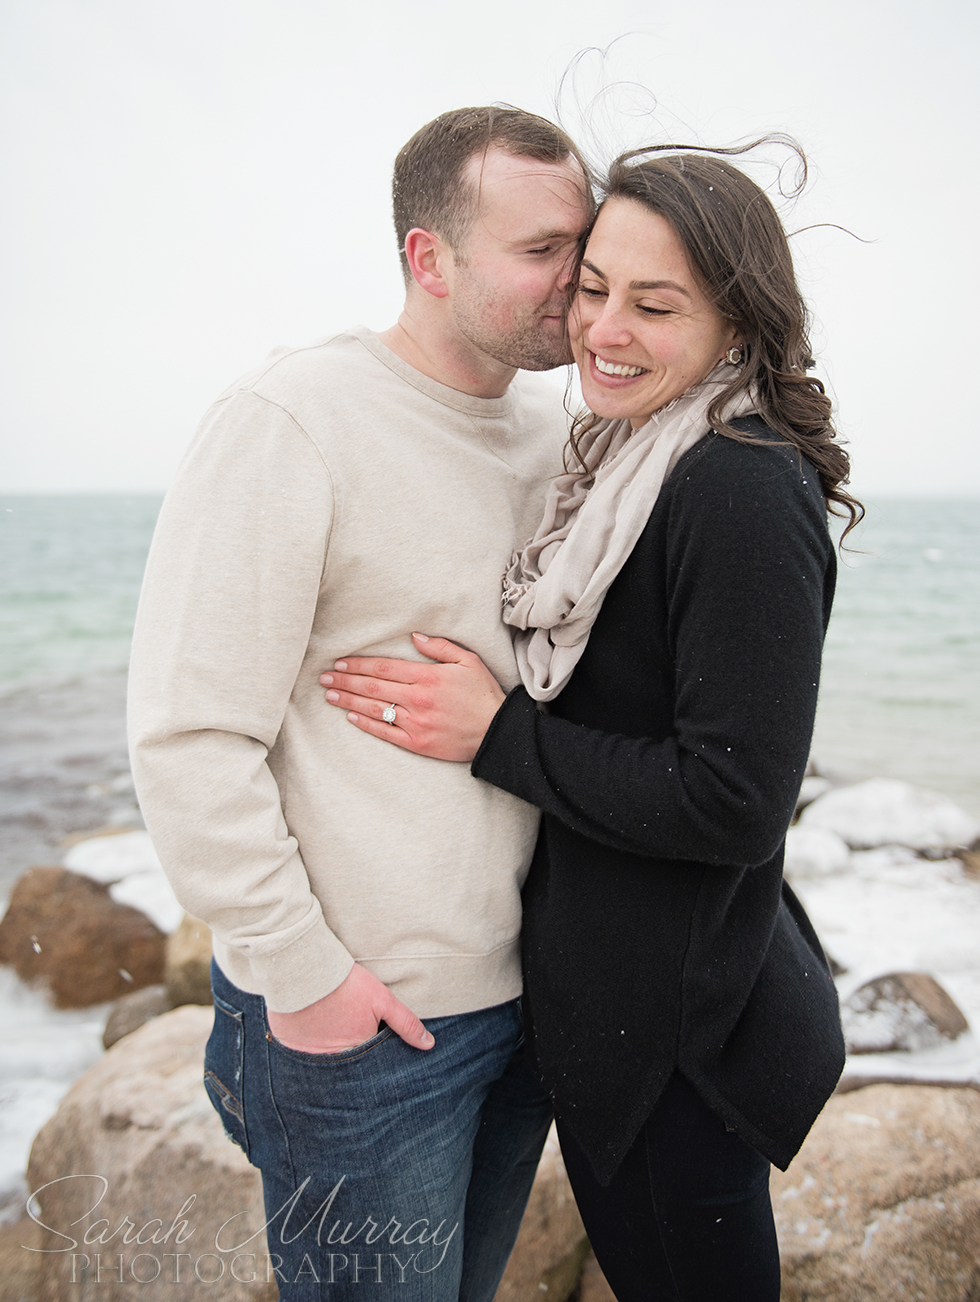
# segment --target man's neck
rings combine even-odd
[[[441,323],[427,319],[424,311],[413,311],[410,301],[402,312],[396,324],[378,335],[381,342],[404,361],[422,374],[452,389],[481,398],[499,398],[505,394],[518,369],[506,365],[482,353],[466,340],[441,328]]]

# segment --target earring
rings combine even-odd
[[[738,345],[734,345],[728,349],[724,355],[724,360],[729,364],[734,366],[739,365],[743,359],[742,347]]]

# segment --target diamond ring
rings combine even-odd
[[[389,724],[394,724],[396,720],[396,709],[394,704],[391,704],[384,709],[381,716],[383,720]]]

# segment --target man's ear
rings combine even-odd
[[[452,266],[452,254],[443,241],[435,234],[420,228],[413,228],[407,233],[405,241],[405,253],[409,268],[415,281],[424,291],[437,298],[447,297],[450,291],[445,272]]]

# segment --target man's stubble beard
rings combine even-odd
[[[453,313],[456,327],[464,338],[486,355],[503,364],[530,371],[546,371],[573,362],[566,330],[546,325],[540,309],[528,309],[526,318],[516,323],[507,331],[488,328],[487,321],[492,320],[496,297],[484,289],[471,297],[459,296],[453,304]]]

